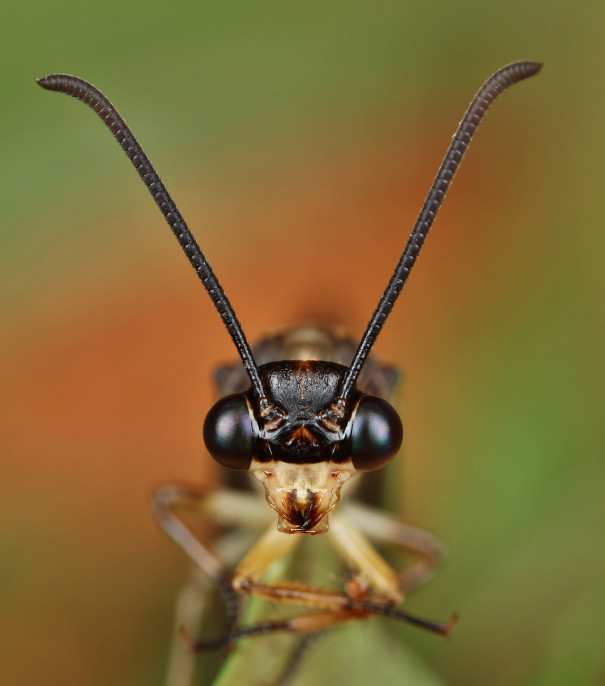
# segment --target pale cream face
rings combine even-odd
[[[279,461],[262,462],[253,460],[249,470],[265,488],[267,503],[279,514],[278,529],[285,533],[298,533],[319,534],[328,531],[328,513],[335,507],[339,500],[341,487],[356,471],[351,461],[340,463],[326,461],[310,464],[292,464]]]

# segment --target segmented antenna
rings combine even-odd
[[[343,382],[339,397],[346,399],[350,393],[365,361],[374,343],[393,307],[408,277],[468,146],[479,124],[496,97],[508,87],[537,73],[542,67],[541,63],[529,61],[519,61],[505,66],[496,72],[486,80],[472,101],[455,134],[430,190],[403,252],[392,276],[369,323]]]
[[[134,166],[164,216],[180,245],[204,286],[223,321],[238,351],[258,397],[262,398],[266,395],[249,345],[231,305],[204,255],[159,176],[128,126],[112,104],[99,90],[84,80],[74,76],[62,74],[52,74],[37,80],[38,84],[48,90],[64,93],[81,101],[90,107],[102,120],[118,142]]]

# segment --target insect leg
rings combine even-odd
[[[160,487],[153,493],[152,502],[154,513],[160,525],[164,530],[210,578],[220,584],[226,573],[224,566],[196,536],[179,515],[186,513],[199,514],[203,512],[203,504],[209,494],[190,486],[182,484],[167,484]]]
[[[243,495],[240,500],[239,494],[226,494],[219,495],[214,491],[206,492],[190,485],[180,484],[166,484],[157,489],[152,496],[152,506],[159,523],[164,530],[186,553],[193,561],[218,587],[224,599],[228,629],[233,630],[239,625],[240,605],[239,599],[233,586],[231,573],[207,547],[181,517],[185,514],[212,517],[220,513],[225,514],[223,499],[236,498],[239,506],[234,508],[232,512],[238,512],[243,516],[247,513],[250,517],[250,524],[255,522],[253,514],[259,508]],[[230,521],[223,521],[224,524],[238,523],[239,518],[232,513]]]
[[[273,523],[265,533],[236,567],[232,580],[233,588],[239,593],[262,598],[270,601],[311,606],[334,613],[344,610],[349,612],[352,601],[350,597],[343,593],[319,589],[296,583],[283,583],[267,584],[260,581],[264,574],[273,563],[291,552],[302,539],[300,535],[286,534],[279,532]],[[321,621],[317,627],[311,625],[307,628],[302,628],[305,621],[301,616],[301,624],[290,624],[286,627],[280,625],[279,629],[285,628],[303,632],[324,628]],[[353,608],[356,613],[363,612],[360,607]]]
[[[421,558],[397,574],[399,586],[404,593],[422,585],[433,577],[438,567],[446,556],[447,550],[442,541],[432,533],[417,527],[398,521],[383,513],[356,503],[346,503],[346,513],[348,520],[358,526],[367,536],[373,540],[404,548],[422,554]]]
[[[300,535],[286,534],[279,532],[273,521],[263,535],[255,544],[237,566],[233,576],[233,587],[239,592],[257,594],[250,590],[273,563],[291,553],[302,539]]]
[[[281,533],[271,526],[260,540],[236,568],[233,579],[233,588],[239,593],[246,594],[276,602],[317,607],[319,612],[298,615],[284,620],[271,621],[238,630],[225,639],[225,643],[240,637],[285,630],[300,633],[316,632],[348,620],[375,615],[381,615],[408,622],[437,633],[447,634],[455,622],[455,618],[447,622],[437,622],[416,617],[394,606],[401,597],[395,572],[386,575],[391,578],[384,590],[372,588],[370,592],[363,590],[360,594],[344,593],[292,583],[262,584],[259,580],[271,564],[289,552],[299,541],[300,537]],[[359,532],[351,533],[352,527],[336,526],[340,541],[339,546],[335,546],[336,551],[363,573],[370,569],[370,575],[379,578],[370,565],[362,566],[361,560],[367,552],[381,572],[388,570],[388,566]],[[202,648],[217,647],[218,643],[205,642]],[[347,540],[343,542],[342,537],[343,531]],[[337,536],[334,532],[332,544]]]
[[[339,513],[331,513],[330,528],[327,535],[333,548],[343,560],[360,574],[362,580],[387,604],[393,605],[399,603],[403,598],[397,574],[372,545],[362,532],[360,527],[350,522],[346,516],[346,510]]]
[[[168,668],[167,686],[191,686],[198,681],[199,664],[195,656],[188,649],[181,635],[183,627],[188,627],[198,634],[211,617],[223,616],[224,629],[228,633],[233,632],[238,626],[240,609],[238,597],[232,589],[227,571],[223,565],[198,538],[181,517],[185,514],[196,515],[206,515],[208,510],[212,510],[211,501],[214,491],[205,492],[194,487],[180,484],[166,484],[155,490],[152,499],[152,506],[157,519],[163,529],[189,556],[195,563],[187,582],[180,592],[177,599],[175,624]],[[221,596],[225,611],[220,609]]]
[[[363,601],[353,601],[349,599],[348,608],[343,603],[343,609],[333,610],[329,609],[317,612],[300,614],[290,618],[284,619],[270,620],[245,627],[240,627],[219,638],[205,640],[192,640],[185,631],[183,635],[188,644],[188,648],[193,652],[202,652],[227,646],[242,638],[271,634],[277,632],[286,632],[304,634],[311,636],[318,637],[328,629],[347,621],[378,615],[406,622],[436,634],[447,636],[459,618],[454,614],[447,622],[423,619],[397,608],[387,605]],[[269,598],[268,594],[261,597]]]

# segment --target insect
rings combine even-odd
[[[187,639],[195,652],[234,645],[240,638],[281,634],[301,639],[290,645],[286,670],[290,675],[309,638],[343,623],[378,616],[401,620],[440,634],[448,634],[455,620],[443,622],[418,618],[399,607],[407,591],[429,579],[440,557],[440,546],[432,536],[347,500],[337,507],[343,493],[353,488],[355,474],[380,470],[399,452],[403,434],[401,419],[387,399],[395,379],[393,369],[367,358],[407,279],[471,139],[488,108],[504,89],[539,72],[541,64],[524,60],[503,67],[486,80],[471,103],[454,136],[397,265],[359,344],[320,329],[306,328],[265,340],[253,353],[231,305],[205,257],[153,166],[120,115],[101,92],[81,78],[62,74],[48,75],[37,82],[45,89],[61,92],[81,100],[96,112],[123,148],[156,202],[219,313],[243,363],[219,372],[219,384],[225,394],[208,412],[204,423],[204,441],[212,457],[225,467],[250,474],[264,491],[267,506],[261,511],[253,494],[208,493],[191,486],[171,484],[158,489],[153,502],[160,524],[195,563],[198,570],[219,589],[225,605],[222,633],[205,638]],[[324,580],[302,583],[297,579],[285,581],[271,572],[285,560],[295,558],[302,541],[321,534],[329,541],[334,553],[352,573],[339,589],[325,589]],[[264,533],[230,569],[201,539],[186,514],[218,517],[224,525],[265,526]],[[420,559],[398,573],[373,548],[370,538],[418,551]],[[241,620],[240,597],[268,600],[280,606],[304,608],[267,618],[255,616],[251,623]]]

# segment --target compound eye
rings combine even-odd
[[[247,401],[244,394],[233,394],[220,399],[209,411],[204,421],[203,434],[205,444],[212,457],[223,466],[234,469],[248,469],[253,455],[253,428]]]
[[[358,405],[355,414],[351,431],[351,458],[356,469],[367,471],[378,469],[387,464],[397,453],[401,445],[403,434],[403,429],[400,417],[393,407],[383,399],[371,396],[363,396]]]

